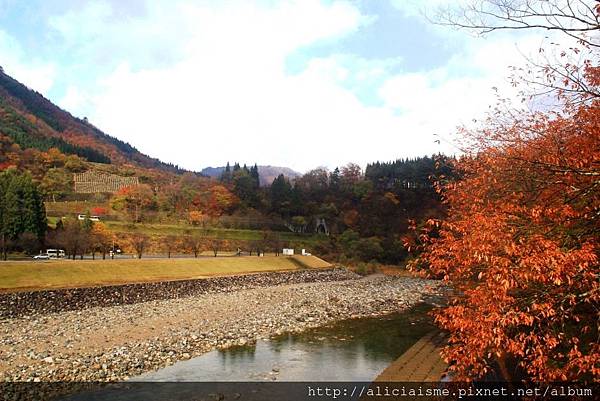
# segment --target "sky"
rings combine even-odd
[[[541,43],[539,32],[501,33],[483,37],[433,24],[424,16],[448,0],[261,1],[121,0],[89,1],[79,0],[0,0],[0,64],[6,72],[76,116],[87,119],[106,133],[132,144],[144,153],[192,170],[234,162],[291,167],[301,172],[321,166],[331,169],[353,162],[364,166],[370,162],[443,153],[455,155],[457,126],[477,124],[500,96],[516,99],[516,90],[510,84],[508,67],[524,64],[524,55],[534,54]]]

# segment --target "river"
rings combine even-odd
[[[222,350],[215,350],[189,360],[178,362],[168,367],[132,378],[129,382],[118,384],[104,390],[67,397],[71,401],[110,401],[148,400],[157,401],[176,400],[224,400],[241,398],[250,400],[277,399],[304,400],[307,390],[317,382],[326,383],[368,383],[375,379],[389,364],[401,355],[419,339],[434,328],[428,313],[432,307],[428,304],[421,304],[405,311],[380,317],[351,319],[297,333],[290,333],[258,341],[253,345],[232,347]],[[284,382],[298,382],[293,385]]]
[[[255,345],[234,347],[223,350],[215,350],[187,361],[178,362],[169,367],[133,378],[134,381],[158,381],[171,382],[192,381],[196,382],[215,381],[340,381],[366,381],[374,379],[385,367],[402,354],[421,337],[433,329],[430,318],[426,313],[431,307],[423,304],[406,311],[382,317],[348,320],[298,333],[286,334],[266,340],[259,340]]]

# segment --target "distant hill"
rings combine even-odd
[[[39,93],[30,89],[5,73],[0,66],[0,133],[16,144],[22,149],[35,148],[42,151],[55,147],[65,154],[74,154],[84,158],[91,162],[121,166],[125,164],[148,169],[155,169],[165,172],[176,173],[185,171],[173,165],[165,163],[140,152],[130,144],[108,135],[91,124],[85,119],[80,119],[61,109]]]
[[[273,180],[282,173],[286,177],[291,180],[301,176],[302,174],[295,171],[290,168],[286,167],[268,166],[258,166],[259,176],[261,186],[266,186],[272,184]],[[208,167],[202,170],[201,173],[206,176],[217,178],[219,178],[225,169],[225,165],[220,167]]]

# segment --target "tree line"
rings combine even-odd
[[[29,174],[20,174],[14,169],[10,169],[0,172],[0,245],[3,259],[6,260],[8,251],[14,247],[40,247],[43,243],[47,228],[47,222],[42,193]]]
[[[349,259],[395,263],[402,262],[408,255],[403,245],[403,237],[408,231],[411,221],[421,223],[430,218],[443,216],[444,207],[432,184],[441,178],[448,179],[452,176],[451,159],[442,155],[369,164],[364,172],[357,164],[350,164],[333,170],[315,169],[292,181],[280,174],[269,187],[260,187],[258,169],[256,165],[249,168],[236,163],[232,167],[228,164],[218,182],[189,173],[180,176],[178,180],[157,189],[147,184],[124,188],[110,199],[111,208],[134,224],[154,220],[158,215],[171,219],[183,219],[193,226],[214,225],[220,216],[234,214],[245,216],[254,215],[268,226],[267,222],[279,222],[278,230],[290,230],[298,234],[323,234],[317,252],[335,258],[342,255]]]

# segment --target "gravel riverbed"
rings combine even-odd
[[[438,283],[430,280],[375,275],[353,280],[286,284],[218,293],[209,293],[191,297],[108,307],[101,307],[36,316],[0,320],[0,381],[116,381],[171,365],[177,361],[189,359],[215,348],[248,344],[280,333],[299,331],[337,321],[352,318],[383,315],[401,310],[420,302],[425,294],[437,291]]]

